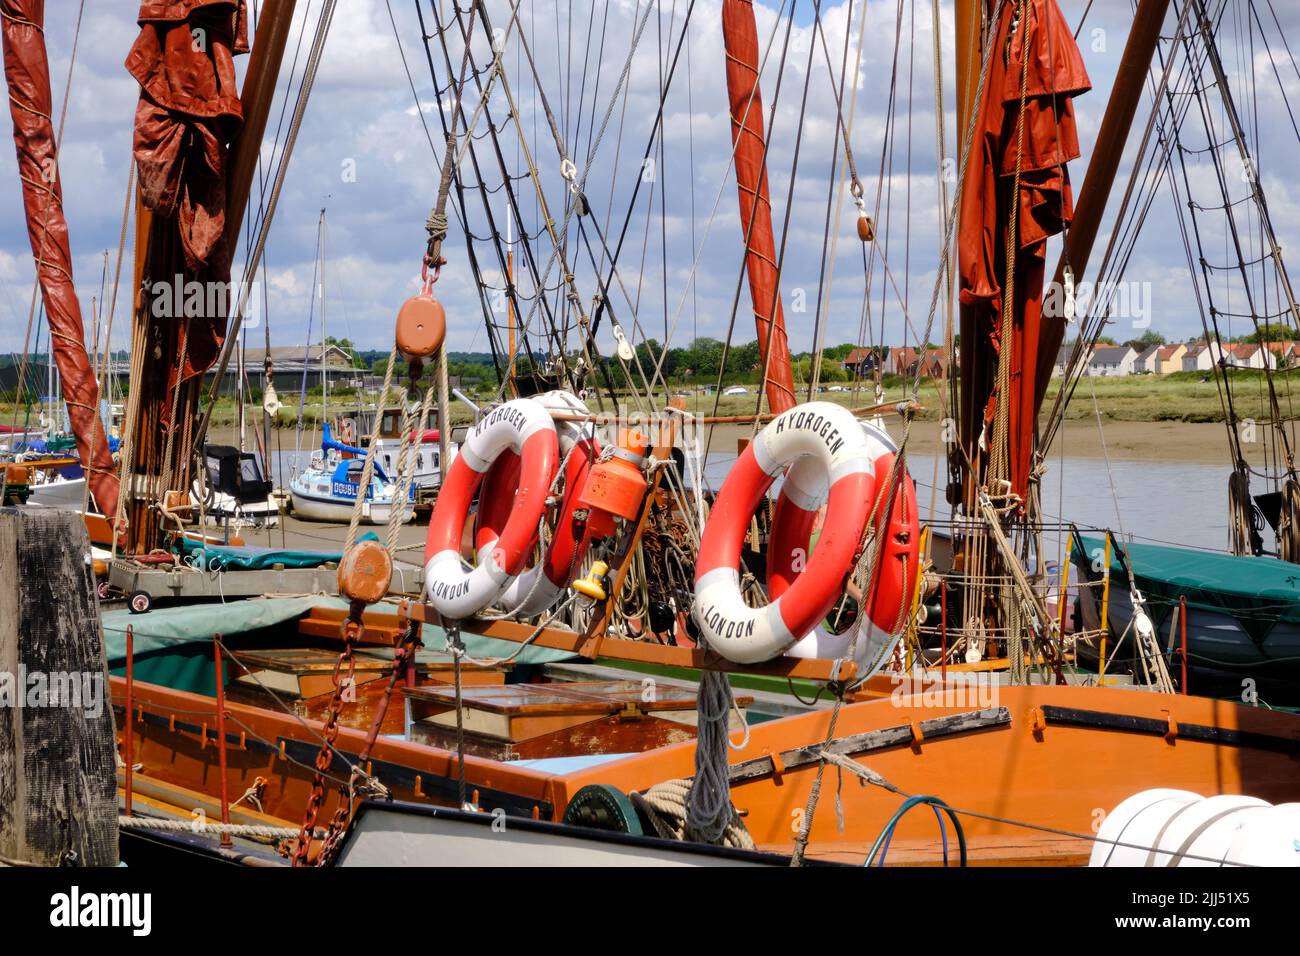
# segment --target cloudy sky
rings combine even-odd
[[[544,107],[548,105],[591,204],[585,239],[569,221],[564,256],[586,310],[601,287],[590,261],[627,231],[609,296],[613,315],[635,342],[645,335],[685,345],[695,334],[726,337],[740,276],[742,243],[730,154],[719,0],[531,0],[513,23],[509,0],[491,0],[489,8],[509,90],[499,80],[463,157],[464,221],[474,236],[489,305],[504,322],[501,277],[479,184],[502,232],[508,209],[493,128],[546,289],[558,322],[567,309],[525,157],[531,156],[558,231],[565,218],[567,189]],[[757,2],[765,113],[777,99],[770,172],[778,245],[786,240],[783,293],[793,349],[812,348],[819,296],[823,297],[824,342],[899,342],[924,328],[937,267],[940,235],[932,0],[871,0],[821,1],[819,33],[813,0],[779,0]],[[319,210],[327,209],[324,280],[328,331],[370,348],[389,348],[396,309],[417,288],[426,217],[435,199],[445,139],[437,99],[448,86],[447,56],[458,72],[462,47],[447,0],[418,0],[430,34],[441,16],[450,29],[446,52],[437,35],[423,44],[414,0],[341,0],[267,247],[265,268],[272,342],[299,345],[307,338]],[[88,0],[81,30],[61,160],[78,287],[86,308],[99,291],[104,251],[117,255],[137,89],[121,65],[136,33],[134,0]],[[1287,100],[1300,106],[1300,76],[1278,32],[1300,26],[1300,14],[1264,0],[1207,0],[1220,21],[1219,42],[1284,250],[1300,230],[1293,172],[1298,133]],[[1144,321],[1173,339],[1199,332],[1200,318],[1170,189],[1162,185],[1127,267],[1135,316],[1112,331],[1121,340]],[[0,351],[21,350],[31,298],[32,273],[13,152],[0,149]],[[1132,17],[1130,0],[1093,0],[1078,37],[1094,90],[1075,102],[1084,155],[1072,168],[1076,187],[1081,180]],[[894,281],[886,282],[879,257],[867,277],[847,190],[835,188],[840,237],[831,266],[821,265],[832,177],[843,175],[843,149],[837,151],[835,87],[847,62],[853,155]],[[448,308],[452,348],[487,350],[483,313],[459,219],[455,216],[438,293]],[[62,100],[79,0],[48,0],[47,27],[56,105]],[[940,6],[946,137],[950,153],[955,141],[951,0]],[[295,44],[304,32],[299,71],[322,0],[301,0],[278,96],[288,91]],[[1194,198],[1204,206],[1222,202],[1213,169],[1201,153],[1187,155]],[[1207,259],[1223,264],[1233,259],[1222,217],[1201,213]],[[664,133],[646,163],[661,85],[676,60],[664,107]],[[1246,258],[1259,256],[1259,222],[1241,212]],[[1221,280],[1219,308],[1244,312],[1239,285]],[[753,338],[746,288],[741,295],[736,341]],[[544,342],[544,309],[524,303],[536,344]],[[1198,108],[1184,129],[1187,146],[1205,145]],[[1067,22],[1078,27],[1088,0],[1060,0]],[[524,295],[536,289],[517,245],[516,277]],[[479,25],[472,50],[486,66],[489,39]],[[129,342],[129,322],[118,312],[113,345]],[[1238,163],[1227,171],[1237,199],[1247,183]],[[1119,175],[1126,183],[1139,135],[1135,133]],[[615,348],[608,321],[599,334],[603,353]],[[467,115],[480,103],[471,80],[464,104]],[[519,111],[522,136],[508,118],[511,99]],[[1223,111],[1216,106],[1209,119],[1222,136]],[[1150,108],[1147,98],[1134,127],[1140,135]],[[907,333],[900,299],[906,300],[913,330]],[[869,288],[869,329],[864,329],[864,292]]]

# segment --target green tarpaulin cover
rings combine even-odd
[[[1164,623],[1181,598],[1186,598],[1189,608],[1196,607],[1231,615],[1254,640],[1262,641],[1278,621],[1300,623],[1300,566],[1268,557],[1237,556],[1185,548],[1135,543],[1116,547],[1113,542],[1111,552],[1112,587],[1127,580],[1123,562],[1127,557],[1139,589],[1147,600],[1148,611],[1157,627]],[[1075,560],[1086,559],[1087,565],[1099,574],[1104,558],[1105,538],[1079,535],[1075,540]]]
[[[201,569],[217,571],[222,570],[253,570],[268,569],[277,565],[292,569],[315,568],[328,563],[338,563],[343,553],[311,550],[293,550],[207,544],[179,535],[177,539],[181,556]],[[374,532],[367,532],[357,540],[379,540]]]
[[[298,619],[316,607],[346,608],[347,602],[333,597],[313,596],[286,598],[259,598],[221,603],[191,604],[159,608],[144,614],[132,614],[127,610],[109,611],[102,615],[105,649],[111,674],[124,677],[126,661],[126,627],[131,624],[133,634],[135,679],[197,694],[215,693],[215,666],[212,642],[213,633],[221,633],[225,639]],[[519,650],[514,660],[521,665],[551,663],[581,659],[571,652],[531,646],[519,649],[519,645],[462,631],[461,637],[469,656],[479,659],[507,657]],[[446,646],[445,630],[428,624],[422,633],[425,647],[438,652]]]

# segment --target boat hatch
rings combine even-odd
[[[462,688],[463,726],[467,751],[499,759],[535,759],[611,753],[637,753],[695,737],[697,699],[693,688],[658,685],[649,688],[639,679],[574,683],[483,685]],[[412,738],[438,746],[454,745],[457,732],[455,688],[447,684],[403,688],[410,712]],[[753,703],[752,697],[737,697],[737,705],[742,711]]]

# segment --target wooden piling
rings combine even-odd
[[[114,721],[87,530],[79,515],[50,509],[0,507],[0,864],[111,866],[118,862],[117,804]]]

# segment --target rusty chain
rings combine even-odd
[[[309,865],[309,853],[311,838],[325,794],[325,776],[332,764],[339,730],[339,723],[346,694],[345,688],[355,689],[355,644],[362,632],[361,614],[363,609],[354,604],[340,627],[344,646],[332,672],[333,693],[324,725],[322,746],[316,757],[312,788],[307,804],[295,854],[293,866]],[[348,801],[346,797],[353,784],[349,781],[347,788],[341,788],[340,806],[330,824],[330,830],[324,838],[331,847],[337,839],[335,829],[341,819],[346,825]],[[340,680],[340,674],[346,668],[346,680]]]

